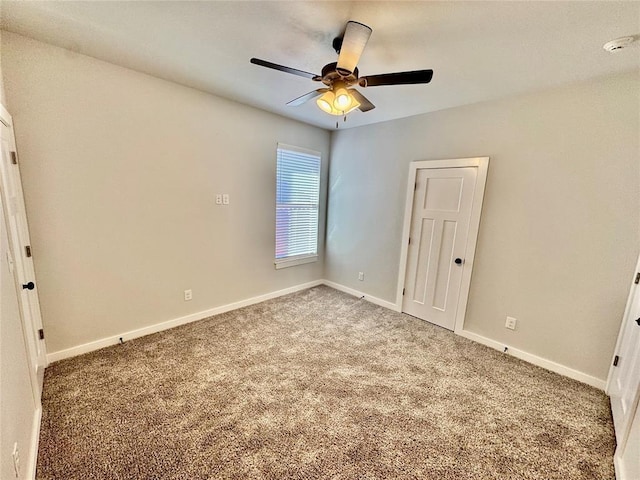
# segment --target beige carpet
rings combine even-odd
[[[615,446],[608,400],[602,392],[504,355],[412,317],[384,309],[326,287],[318,287],[51,365],[46,372],[37,479],[370,479],[614,479],[612,457]]]

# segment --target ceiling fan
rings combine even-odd
[[[363,95],[353,87],[357,85],[363,88],[375,86],[410,84],[425,84],[431,81],[433,74],[433,70],[421,70],[391,73],[359,77],[357,65],[372,32],[371,28],[359,22],[349,21],[346,26],[344,36],[333,39],[333,47],[338,55],[338,61],[325,65],[319,75],[255,58],[251,58],[250,62],[257,65],[308,78],[314,81],[322,82],[326,87],[315,90],[299,97],[287,103],[288,106],[299,106],[312,99],[316,99],[317,105],[325,112],[334,115],[345,115],[357,108],[364,113],[376,107]]]

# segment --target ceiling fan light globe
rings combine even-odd
[[[318,98],[316,102],[319,108],[327,113],[331,114],[334,109],[333,106],[335,100],[335,96],[333,92],[329,91],[323,94],[320,98]]]
[[[317,106],[318,104],[319,108],[328,113],[331,113],[332,109],[332,107],[326,100],[322,99],[318,99],[317,102]]]
[[[354,98],[352,96],[351,100],[352,100],[350,107],[343,113],[346,114],[347,114],[356,109],[360,107],[361,104]]]
[[[335,95],[333,105],[337,111],[344,111],[350,108],[353,101],[351,93],[349,92],[345,83],[341,81],[334,83],[334,87],[333,91]]]
[[[345,110],[349,108],[352,102],[351,96],[345,91],[337,94],[334,102],[334,106],[339,110]]]

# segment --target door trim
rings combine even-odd
[[[476,246],[488,169],[490,157],[474,157],[470,158],[416,161],[410,162],[405,204],[400,257],[399,271],[397,284],[396,303],[401,311],[407,263],[408,247],[414,195],[414,188],[418,169],[430,169],[476,167],[477,171],[476,181],[469,225],[469,229],[465,252],[460,292],[456,309],[454,331],[459,334],[463,329]]]

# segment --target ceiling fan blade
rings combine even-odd
[[[308,101],[318,97],[328,91],[330,90],[326,88],[322,88],[308,93],[297,98],[287,103],[288,106],[299,106],[303,104]]]
[[[313,80],[322,80],[318,75],[289,67],[284,66],[263,60],[255,58],[251,58],[250,62],[253,64],[269,68],[304,77],[309,78]]]
[[[375,108],[375,105],[370,102],[367,98],[358,91],[354,89],[350,89],[349,91],[360,104],[358,108],[360,111],[365,112],[369,111]]]
[[[363,24],[350,20],[347,24],[341,47],[337,65],[337,71],[341,74],[346,76],[354,72],[359,60],[372,32],[371,28]]]
[[[361,87],[379,86],[386,85],[415,84],[425,84],[430,82],[433,76],[433,70],[416,70],[418,71],[400,72],[361,77],[358,82]]]

